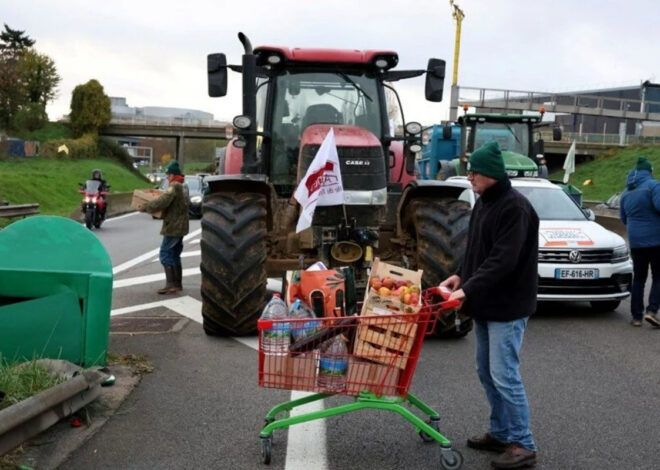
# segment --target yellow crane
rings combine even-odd
[[[455,39],[454,61],[453,66],[453,73],[452,86],[457,86],[458,70],[458,65],[460,49],[461,26],[462,22],[465,17],[464,13],[458,5],[453,0],[449,0],[450,5],[452,8],[452,15],[456,22]]]

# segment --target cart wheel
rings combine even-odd
[[[429,443],[436,442],[435,439],[428,435],[425,431],[421,430],[420,429],[419,434],[421,438],[424,442]],[[434,430],[439,431],[439,418],[430,418],[427,422]]]
[[[271,455],[272,445],[271,436],[266,437],[261,437],[261,447],[262,459],[264,464],[269,465],[271,461]]]
[[[458,451],[453,449],[448,451],[443,451],[441,457],[441,468],[444,470],[457,470],[461,468],[463,464],[464,460],[462,454]]]

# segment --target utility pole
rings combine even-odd
[[[455,121],[457,117],[458,99],[458,88],[457,84],[458,76],[458,66],[460,50],[461,24],[466,15],[453,0],[449,0],[450,5],[452,8],[452,15],[456,23],[455,34],[455,42],[454,57],[450,104],[450,121]]]

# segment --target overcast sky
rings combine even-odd
[[[36,41],[37,50],[52,57],[62,78],[57,99],[47,107],[51,120],[68,113],[72,88],[93,78],[99,80],[109,96],[125,96],[130,106],[165,106],[197,109],[213,113],[216,119],[229,120],[240,112],[241,92],[239,75],[230,71],[229,94],[226,98],[212,99],[207,96],[206,75],[206,55],[211,52],[225,52],[230,63],[240,63],[242,48],[235,35],[242,30],[255,45],[397,50],[401,68],[423,68],[429,56],[447,60],[446,94],[443,104],[424,101],[423,78],[397,83],[407,119],[430,123],[447,119],[454,46],[454,25],[448,0],[336,0],[327,2],[303,0],[213,0],[128,0],[0,0],[0,21],[15,29],[23,30]],[[540,91],[563,91],[638,85],[645,80],[660,82],[660,3],[656,0],[456,0],[467,16],[463,23],[458,85]]]

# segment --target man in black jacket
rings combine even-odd
[[[467,248],[459,275],[453,275],[440,284],[452,290],[451,298],[463,300],[463,308],[475,321],[477,371],[491,408],[489,432],[468,439],[468,446],[477,449],[501,452],[492,462],[494,468],[522,468],[536,463],[536,446],[530,430],[529,406],[519,371],[519,355],[525,327],[529,317],[535,310],[537,289],[538,217],[528,200],[513,188],[507,176],[499,147],[496,142],[490,142],[471,154],[468,165],[468,176],[474,191],[481,196],[475,205],[470,222]]]

